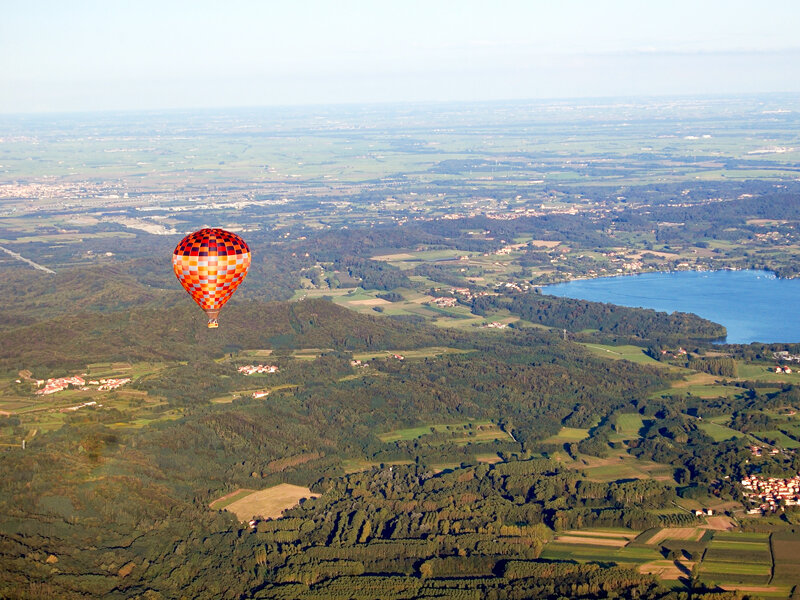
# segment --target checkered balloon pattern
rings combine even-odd
[[[247,274],[251,260],[250,249],[244,240],[236,234],[217,228],[200,230],[186,236],[178,245],[173,254],[173,267],[176,275],[182,285],[203,310],[219,310],[229,299]]]

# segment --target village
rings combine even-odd
[[[130,382],[131,378],[106,378],[86,381],[83,374],[68,377],[58,378],[53,378],[45,380],[34,380],[38,388],[34,393],[37,395],[47,395],[59,392],[71,387],[86,391],[92,389],[90,386],[96,386],[97,391],[108,391],[116,389]]]
[[[259,364],[257,365],[245,365],[238,368],[238,372],[245,375],[262,374],[271,374],[279,372],[279,368],[274,365],[265,365]]]
[[[748,510],[748,514],[767,514],[782,510],[784,506],[800,506],[800,473],[791,478],[770,478],[753,475],[741,479],[745,498],[752,503],[758,505]]]

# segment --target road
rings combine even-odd
[[[28,264],[34,268],[51,274],[55,274],[55,271],[36,263],[31,260],[24,257],[18,253],[12,251],[4,247],[0,246],[0,250],[1,250],[15,258],[19,260]]]

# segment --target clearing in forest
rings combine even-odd
[[[644,425],[640,413],[618,413],[615,425],[615,429],[617,433],[624,437],[638,437],[640,432]]]
[[[613,454],[603,458],[581,454],[577,455],[578,460],[565,463],[566,467],[582,470],[587,478],[594,481],[613,481],[621,479],[652,479],[660,481],[671,481],[673,477],[673,469],[668,465],[634,457],[623,451],[618,451]]]
[[[348,304],[355,306],[373,306],[388,305],[392,303],[388,301],[380,298],[368,298],[370,299],[353,300],[347,301],[347,305]]]
[[[269,519],[279,518],[284,511],[295,506],[303,499],[320,497],[320,494],[312,493],[309,488],[283,483],[260,491],[244,490],[238,490],[234,498],[227,496],[219,499],[210,505],[212,509],[224,508],[233,513],[242,521],[246,521],[254,517]],[[219,502],[225,499],[232,500],[221,506]]]
[[[512,441],[512,436],[490,421],[471,421],[451,424],[435,424],[391,431],[378,435],[379,439],[386,443],[390,443],[403,440],[408,441],[439,433],[441,437],[431,441],[437,443],[463,445],[470,443],[480,443],[498,440]]]

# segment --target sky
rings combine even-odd
[[[217,0],[0,0],[0,113],[122,110],[392,102],[461,101],[800,92],[800,3],[795,0],[497,0]]]

